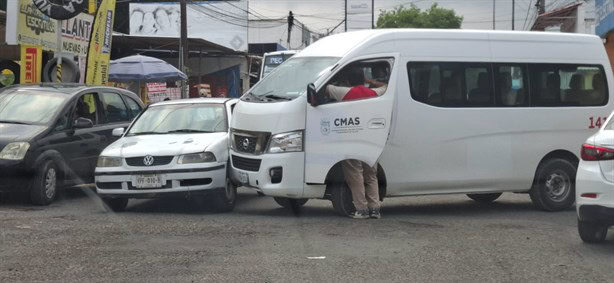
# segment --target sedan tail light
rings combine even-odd
[[[581,151],[581,156],[582,160],[587,161],[597,161],[610,160],[614,160],[614,149],[596,146],[595,145],[583,144]]]

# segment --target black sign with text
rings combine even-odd
[[[88,0],[32,0],[35,6],[44,14],[48,16],[53,19],[60,20],[64,20],[72,18],[76,16],[86,9],[88,5]]]

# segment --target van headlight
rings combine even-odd
[[[99,156],[97,162],[97,167],[120,167],[122,164],[122,158],[118,157],[111,157],[103,156]]]
[[[303,131],[295,131],[273,135],[269,146],[268,153],[296,152],[300,152],[303,151]]]
[[[196,163],[215,162],[216,158],[214,154],[210,152],[203,152],[201,153],[196,153],[190,154],[180,155],[177,162],[179,164],[191,164]]]
[[[9,160],[23,160],[28,149],[29,149],[30,145],[28,142],[15,142],[7,144],[0,153],[0,159]]]

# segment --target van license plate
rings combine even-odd
[[[239,182],[243,184],[249,184],[249,177],[247,173],[242,172],[238,172],[238,174]]]
[[[162,186],[162,182],[160,176],[161,175],[137,175],[133,183],[134,187],[139,188],[161,188]]]

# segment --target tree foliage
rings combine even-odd
[[[451,29],[460,28],[463,20],[463,16],[457,16],[453,9],[440,8],[436,2],[428,9],[423,11],[414,4],[407,8],[400,6],[393,10],[389,11],[382,11],[377,21],[377,28],[428,28]]]

